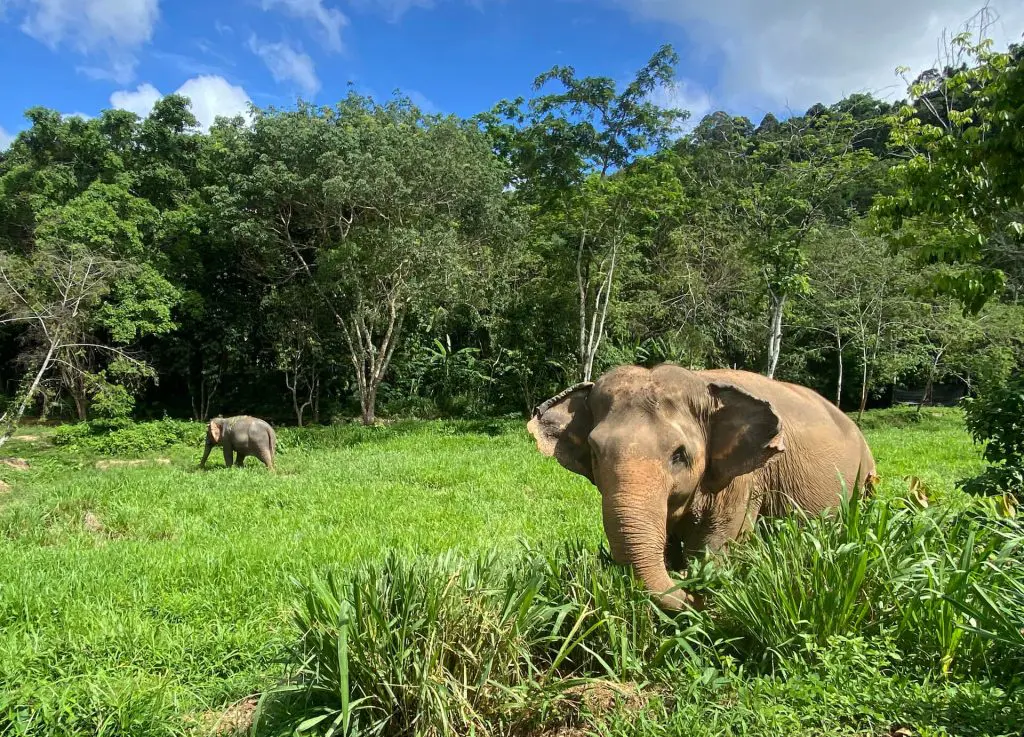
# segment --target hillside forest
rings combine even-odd
[[[626,85],[559,66],[538,76],[530,99],[504,100],[473,118],[426,114],[401,95],[382,102],[350,92],[335,105],[260,109],[201,131],[185,97],[162,98],[146,118],[114,108],[88,120],[37,107],[25,112],[29,125],[0,156],[0,438],[24,417],[82,420],[251,414],[299,425],[353,417],[520,415],[559,390],[622,363],[742,368],[809,385],[850,412],[892,402],[894,388],[971,393],[1008,381],[1024,363],[1024,260],[1021,249],[1024,188],[1024,47],[996,50],[973,31],[948,39],[942,65],[907,80],[907,99],[887,102],[862,93],[782,118],[767,113],[759,122],[718,111],[699,120],[651,101],[676,78],[678,58],[670,46],[659,49]]]

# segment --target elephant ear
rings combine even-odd
[[[222,435],[223,428],[221,423],[216,420],[212,420],[208,426],[208,432],[210,437],[215,444],[220,442]]]
[[[785,451],[781,419],[768,401],[758,398],[731,384],[713,383],[709,385],[709,392],[721,406],[711,414],[708,430],[708,468],[705,485],[712,492],[720,490],[729,484],[734,478],[750,473],[766,464],[774,456]]]
[[[573,386],[548,400],[536,408],[527,428],[535,440],[539,451],[549,457],[553,456],[564,468],[585,477],[593,482],[589,436],[593,426],[593,419],[587,400],[593,383],[585,382]]]

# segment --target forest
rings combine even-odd
[[[80,420],[191,418],[247,413],[297,425],[383,417],[521,416],[557,390],[623,363],[743,368],[811,386],[849,412],[892,403],[895,390],[912,389],[925,398],[971,394],[1006,382],[1024,363],[1024,260],[1021,256],[1024,188],[1024,47],[996,50],[974,33],[950,38],[943,65],[908,79],[906,100],[886,101],[861,93],[781,119],[769,113],[759,122],[717,111],[697,121],[651,100],[677,76],[678,57],[669,45],[657,50],[626,86],[557,66],[537,77],[531,99],[503,100],[473,118],[426,114],[401,95],[382,102],[350,92],[335,105],[259,109],[200,131],[184,97],[166,96],[145,119],[115,108],[89,120],[38,107],[24,113],[30,124],[0,156],[0,385],[5,439],[22,417]]]

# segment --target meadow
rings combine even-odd
[[[869,412],[863,423],[883,480],[877,501],[846,507],[840,519],[786,524],[737,548],[727,561],[696,564],[691,577],[721,595],[708,613],[670,619],[656,611],[623,572],[605,561],[597,490],[535,451],[522,421],[405,422],[368,429],[356,426],[280,430],[277,474],[270,474],[252,458],[244,469],[225,469],[216,451],[206,472],[198,470],[202,426],[176,423],[183,434],[167,447],[131,455],[131,428],[125,446],[100,448],[68,434],[57,446],[53,429],[26,427],[4,452],[29,460],[28,471],[0,466],[7,490],[0,493],[0,735],[166,735],[228,733],[249,726],[258,695],[290,683],[261,707],[260,733],[289,734],[297,725],[315,731],[439,734],[451,731],[582,734],[1019,735],[1024,713],[1018,673],[1024,651],[998,610],[1019,580],[994,584],[1020,556],[1021,531],[1004,506],[966,496],[954,484],[983,465],[957,410]],[[994,606],[987,620],[976,597],[958,607],[951,595],[980,588]],[[411,642],[449,643],[427,668]],[[419,677],[417,689],[380,693],[384,670],[395,682]],[[578,689],[599,682],[612,689],[604,706]],[[389,722],[373,712],[374,699],[398,703]],[[339,627],[339,613],[359,605],[359,622]],[[421,628],[399,643],[392,630]],[[395,611],[424,620],[400,622]],[[117,466],[130,455],[146,462]]]

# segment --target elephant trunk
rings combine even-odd
[[[617,483],[612,484],[611,492],[604,495],[602,507],[604,529],[614,558],[618,563],[630,565],[646,587],[664,609],[678,610],[695,605],[696,600],[681,590],[671,591],[676,585],[669,576],[665,562],[667,527],[667,503],[669,479],[660,466],[652,462],[633,461],[615,475]]]

